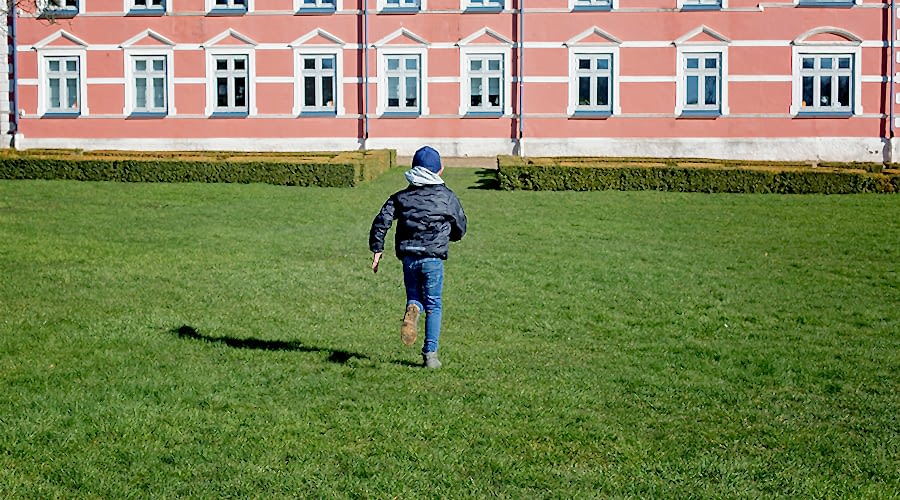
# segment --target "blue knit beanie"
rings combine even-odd
[[[434,149],[429,146],[424,146],[416,151],[413,157],[412,164],[413,167],[420,166],[425,168],[437,174],[441,169],[441,161],[439,153]]]

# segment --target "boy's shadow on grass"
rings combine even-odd
[[[179,338],[186,338],[205,341],[211,343],[220,343],[236,349],[246,349],[270,351],[291,351],[311,353],[329,353],[328,362],[340,364],[345,364],[352,359],[371,360],[369,356],[364,354],[342,350],[329,349],[305,345],[298,341],[265,340],[253,338],[215,337],[205,335],[188,325],[183,325],[176,328],[171,329],[170,333],[177,334]],[[405,366],[420,366],[408,361],[398,360],[393,363]]]

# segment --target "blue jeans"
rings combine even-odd
[[[405,257],[402,259],[404,280],[407,298],[407,305],[416,304],[426,314],[425,327],[425,339],[422,352],[437,352],[441,328],[442,304],[442,294],[444,271],[444,265],[443,260],[436,258],[427,258]]]

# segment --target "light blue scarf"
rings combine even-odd
[[[433,172],[422,166],[415,166],[405,173],[405,176],[409,183],[415,186],[435,185],[444,184],[443,179],[438,174]]]

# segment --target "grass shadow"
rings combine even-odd
[[[180,338],[200,340],[211,343],[223,344],[236,349],[247,349],[269,351],[290,351],[312,353],[329,353],[328,361],[333,363],[344,364],[353,359],[372,360],[368,355],[344,350],[337,350],[305,345],[298,341],[266,340],[253,338],[215,337],[203,334],[187,324],[171,329],[170,333],[176,334]]]
[[[498,170],[494,169],[479,169],[476,173],[478,179],[474,185],[467,189],[492,190],[500,190],[500,183],[498,175]]]

